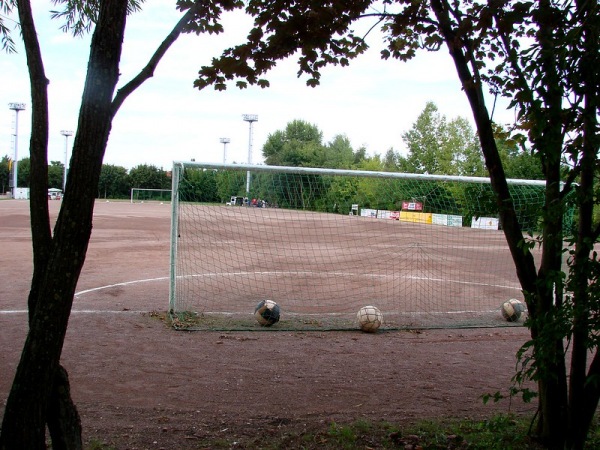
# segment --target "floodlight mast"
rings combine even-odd
[[[73,135],[73,131],[67,130],[61,130],[60,132],[65,138],[64,166],[63,187],[63,195],[66,189],[67,168],[68,156],[68,138]]]
[[[16,198],[17,189],[18,187],[17,177],[18,173],[18,119],[19,111],[25,110],[25,103],[18,103],[9,103],[9,109],[15,111],[15,121],[14,144],[14,158],[12,166],[13,166],[13,186],[12,199]]]
[[[226,164],[226,156],[227,144],[231,142],[230,138],[224,137],[219,139],[222,144],[224,144],[223,155],[223,164]]]
[[[252,164],[252,152],[253,130],[253,122],[258,121],[258,115],[254,114],[243,114],[243,120],[249,123],[249,135],[248,158],[248,164]],[[249,201],[250,189],[250,182],[251,176],[250,171],[247,171],[246,189],[246,193]]]

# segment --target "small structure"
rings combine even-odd
[[[62,190],[60,189],[55,188],[52,188],[48,189],[48,200],[60,200],[62,197]]]
[[[231,196],[230,201],[225,203],[227,204],[225,205],[232,206],[241,206],[247,204],[248,204],[248,200],[246,197],[236,196]]]
[[[16,199],[25,200],[29,200],[30,196],[30,189],[28,188],[20,188],[16,187],[18,188],[13,188],[13,198]]]

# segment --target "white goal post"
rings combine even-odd
[[[174,162],[172,174],[172,212],[169,310],[175,327],[197,329],[262,329],[253,316],[255,304],[269,298],[281,306],[281,320],[272,329],[315,330],[356,328],[356,313],[364,305],[375,305],[383,312],[385,329],[515,325],[503,319],[499,308],[505,300],[522,297],[515,270],[498,218],[495,197],[488,178],[444,176],[313,168]],[[508,180],[521,228],[535,234],[539,226],[544,197],[545,182],[536,180]]]

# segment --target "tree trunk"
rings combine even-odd
[[[127,11],[127,0],[102,0],[92,41],[88,70],[79,117],[77,133],[74,143],[72,163],[67,182],[67,192],[73,193],[64,197],[57,223],[46,268],[31,290],[37,292],[30,328],[7,402],[0,437],[0,450],[24,449],[45,449],[45,426],[48,410],[58,404],[52,402],[53,394],[68,394],[68,386],[58,374],[62,372],[59,363],[76,286],[84,261],[91,233],[94,202],[102,162],[112,122],[111,102],[118,78],[118,68],[122,45]],[[72,421],[77,421],[69,412]]]
[[[580,183],[577,192],[579,211],[578,230],[572,274],[572,285],[574,308],[574,314],[569,399],[570,405],[568,427],[569,431],[568,446],[573,449],[583,449],[600,397],[600,384],[596,381],[600,374],[600,357],[596,346],[596,353],[588,370],[587,361],[590,344],[590,295],[588,291],[590,257],[597,239],[594,230],[593,219],[595,182],[595,170],[600,144],[598,133],[598,117],[597,112],[600,108],[600,75],[598,69],[600,62],[600,26],[598,1],[587,1],[577,0],[578,12],[582,17],[581,59],[577,65],[580,69],[573,74],[579,77],[581,90],[585,101],[582,113],[583,134]]]
[[[82,449],[81,419],[71,398],[69,381],[67,371],[60,365],[56,375],[47,413],[47,424],[52,443],[52,450],[71,450]]]
[[[474,47],[453,27],[450,17],[450,5],[445,0],[432,0],[431,4],[438,20],[440,29],[452,57],[463,88],[469,101],[477,129],[486,165],[499,209],[500,220],[516,269],[521,286],[525,294],[532,322],[531,334],[535,342],[534,350],[545,371],[545,376],[538,379],[540,416],[540,435],[545,443],[560,446],[564,445],[564,424],[566,417],[566,377],[562,340],[558,341],[551,335],[547,338],[555,340],[545,343],[544,352],[540,352],[538,345],[540,335],[549,322],[542,322],[536,318],[540,317],[545,321],[552,321],[541,310],[548,311],[548,304],[552,304],[553,286],[540,286],[540,280],[546,281],[549,271],[556,270],[557,254],[560,258],[560,251],[556,252],[556,242],[562,243],[561,222],[554,220],[545,224],[546,230],[556,230],[558,225],[559,235],[553,234],[555,240],[552,245],[544,240],[546,264],[540,274],[536,273],[535,262],[531,253],[523,244],[524,238],[513,204],[493,133],[492,123],[485,105],[481,81],[475,66],[472,73],[469,64],[469,60],[475,60],[471,55],[467,56],[465,52]],[[550,180],[554,189],[558,189],[558,178]]]
[[[30,292],[28,300],[29,323],[33,317],[38,298],[38,292],[46,269],[52,242],[47,198],[48,186],[48,167],[47,156],[48,134],[48,96],[47,91],[48,81],[46,77],[41,52],[29,1],[20,0],[17,4],[22,35],[27,59],[32,99],[32,130],[30,142],[30,211],[34,267]],[[78,414],[74,404],[71,400],[66,371],[62,367],[54,384],[52,396],[52,407],[46,420],[53,440],[63,445],[53,445],[54,448],[76,449],[81,448],[81,427]],[[63,427],[59,426],[62,419],[65,424]]]

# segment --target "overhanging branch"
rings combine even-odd
[[[168,50],[178,38],[185,27],[194,17],[200,10],[201,6],[201,2],[196,2],[183,16],[168,35],[159,46],[150,59],[147,65],[130,81],[117,91],[117,93],[112,103],[112,116],[114,117],[128,96],[132,93],[146,81],[154,75],[154,72],[159,63]]]

